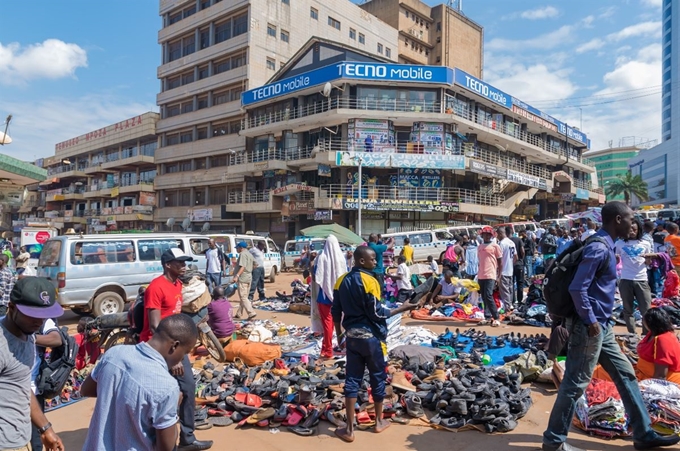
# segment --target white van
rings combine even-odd
[[[59,301],[62,306],[80,314],[92,313],[96,316],[124,311],[125,303],[133,301],[137,297],[139,287],[147,284],[163,273],[160,258],[164,251],[170,248],[178,247],[198,261],[189,264],[204,273],[206,266],[205,252],[208,248],[208,237],[199,235],[179,234],[147,233],[149,234],[132,234],[70,235],[53,237],[45,243],[39,259],[37,275],[51,280],[58,292]]]
[[[283,254],[283,266],[284,270],[288,270],[293,269],[295,260],[299,258],[305,246],[308,246],[310,251],[314,251],[318,252],[323,249],[326,240],[322,238],[297,237],[296,239],[286,241]]]
[[[275,282],[276,275],[279,273],[282,267],[280,250],[272,239],[256,235],[246,234],[207,234],[208,238],[212,238],[221,249],[225,256],[230,259],[231,264],[228,269],[228,276],[233,276],[233,270],[238,258],[238,253],[235,246],[240,242],[245,242],[249,249],[261,242],[265,244],[264,260],[265,266],[265,278],[271,282]]]
[[[410,240],[410,244],[414,249],[414,261],[426,261],[428,256],[432,256],[435,260],[439,258],[441,252],[446,250],[447,244],[452,243],[453,244],[455,240],[453,235],[445,229],[436,229],[434,230],[424,230],[383,234],[382,239],[393,237],[395,240],[394,252],[395,256],[399,255],[403,247],[404,239],[408,237]]]

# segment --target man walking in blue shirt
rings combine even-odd
[[[610,321],[614,304],[614,294],[616,290],[616,260],[614,252],[614,240],[629,236],[633,215],[629,207],[621,202],[610,202],[601,209],[603,228],[595,234],[608,244],[597,241],[589,243],[584,249],[581,262],[569,289],[577,313],[565,320],[565,326],[570,332],[566,370],[543,439],[542,450],[547,451],[583,451],[566,443],[568,431],[571,425],[577,401],[590,383],[595,366],[599,362],[611,377],[617,388],[631,423],[635,450],[675,445],[680,439],[677,435],[665,437],[658,434],[651,428],[651,422],[640,392],[634,369],[614,338],[614,332]]]

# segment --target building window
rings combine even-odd
[[[385,56],[389,58],[391,58],[391,49],[386,47],[385,50]]]
[[[208,107],[208,97],[206,96],[200,96],[202,97],[198,97],[197,104],[197,108],[200,110]]]
[[[288,5],[290,4],[290,0],[282,0],[282,3]]]
[[[227,166],[227,158],[226,154],[221,156],[215,156],[210,158],[210,166],[211,168],[216,167],[220,167]]]
[[[350,39],[355,40],[356,40],[356,30],[352,28],[350,28],[349,31],[349,35]]]
[[[196,5],[194,4],[193,6],[185,10],[184,9],[183,16],[185,18],[186,18],[196,13]]]
[[[441,57],[439,56],[436,57],[436,62],[439,63],[441,62]]]
[[[215,44],[225,41],[231,38],[232,24],[231,20],[228,20],[224,23],[215,25],[214,35],[215,33],[214,40]]]
[[[383,45],[380,43],[378,43],[377,46],[377,51],[379,54],[383,54]]]
[[[328,16],[328,25],[338,30],[342,29],[341,28],[341,22],[335,19],[330,16]]]
[[[360,44],[365,44],[365,35],[361,33],[359,33],[359,35],[358,39]]]
[[[267,34],[272,37],[276,38],[276,26],[272,25],[273,24],[268,24],[267,27]]]
[[[203,10],[209,7],[210,5],[210,0],[201,0],[200,5],[200,9]]]
[[[217,62],[215,62],[214,67],[214,74],[217,74],[231,70],[231,59],[229,58],[225,58],[227,59]]]
[[[315,20],[318,20],[318,10],[312,7],[311,9],[310,7],[310,17]]]
[[[194,72],[193,70],[189,72],[182,75],[182,85],[186,85],[193,82],[194,80]]]
[[[182,12],[180,11],[172,15],[171,14],[168,21],[168,25],[171,25],[182,20]]]
[[[166,146],[169,146],[179,144],[179,136],[178,132],[173,134],[167,134],[166,137]]]
[[[206,66],[202,66],[198,68],[198,79],[201,80],[208,77],[209,75],[209,68],[206,64]]]
[[[200,140],[207,139],[208,135],[207,131],[207,127],[202,127],[204,128],[198,128],[197,131],[197,140]]]
[[[191,54],[195,52],[195,38],[193,35],[188,37],[183,38],[183,56],[186,56]]]
[[[215,93],[213,95],[213,106],[214,106],[222,104],[229,102],[230,96],[230,94],[228,90],[223,92]]]
[[[184,103],[182,103],[181,109],[181,113],[183,114],[188,113],[193,111],[193,103],[192,101],[188,101]]]
[[[249,14],[245,13],[239,16],[238,16],[233,19],[233,28],[234,30],[233,35],[234,37],[238,36],[247,32],[248,28],[248,15]]]
[[[437,32],[441,32],[441,22],[437,22],[436,29]]]
[[[185,143],[192,142],[193,140],[193,135],[192,131],[188,131],[180,133],[180,141],[181,143]]]
[[[175,76],[177,77],[169,78],[167,80],[167,90],[173,89],[179,87],[181,84],[181,80],[180,76]]]
[[[284,30],[281,30],[280,37],[281,41],[288,43],[289,41],[289,32]]]
[[[204,49],[208,47],[210,44],[210,36],[209,29],[205,29],[200,31],[200,49]]]
[[[168,62],[171,62],[180,58],[182,54],[182,43],[180,38],[179,40],[172,42],[168,43]]]
[[[266,61],[267,69],[274,70],[276,69],[276,63],[274,59],[269,58],[268,57]]]
[[[230,95],[230,99],[231,101],[235,101],[240,100],[243,89],[240,87],[239,87],[231,90]]]
[[[173,117],[180,114],[180,104],[175,104],[173,105],[168,105],[166,108],[166,118]]]
[[[439,35],[436,39],[436,43],[441,43],[441,38]]]

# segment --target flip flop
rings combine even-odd
[[[247,424],[255,424],[273,417],[276,413],[275,409],[271,407],[263,408],[258,410],[250,416],[247,420]]]
[[[210,417],[208,421],[212,425],[218,427],[224,427],[232,425],[234,423],[231,419],[227,417],[222,416],[220,417]]]
[[[356,415],[356,421],[360,424],[366,424],[375,423],[370,417],[370,416],[367,412],[363,411],[362,412],[358,412]]]
[[[297,426],[304,417],[302,413],[294,406],[290,405],[288,408],[288,416],[282,424],[288,426]]]

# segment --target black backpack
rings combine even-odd
[[[36,393],[47,399],[56,398],[60,396],[64,387],[69,380],[71,373],[76,365],[76,358],[78,351],[78,346],[74,338],[69,335],[67,327],[63,327],[59,330],[62,340],[62,345],[51,349],[49,360],[43,358],[40,364],[38,376],[36,382]]]
[[[557,247],[557,242],[555,236],[551,234],[546,234],[543,238],[541,242],[541,253],[545,255],[551,255],[556,253]]]
[[[566,250],[559,254],[547,270],[545,274],[543,294],[546,301],[548,311],[552,316],[565,318],[573,316],[576,313],[574,304],[569,291],[569,287],[582,260],[583,256],[583,251],[588,244],[595,241],[607,244],[605,240],[598,236],[591,236],[584,242],[577,239],[573,240]],[[607,258],[604,265],[598,271],[595,277],[599,277],[602,273],[609,265],[610,256],[607,252]]]

